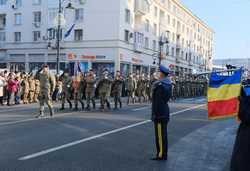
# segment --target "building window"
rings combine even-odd
[[[176,48],[172,47],[171,52],[171,56],[174,57],[175,55],[175,49]]]
[[[0,30],[5,28],[6,24],[6,15],[4,14],[5,15],[0,15]]]
[[[158,15],[158,9],[155,5],[154,12],[154,16],[157,17]]]
[[[83,30],[82,29],[79,29],[75,30],[75,39],[74,37],[75,41],[82,41],[83,39]]]
[[[15,0],[15,7],[18,8],[22,6],[22,0]]]
[[[147,37],[145,37],[145,48],[149,48],[149,38]]]
[[[33,12],[33,19],[34,23],[41,23],[41,12],[39,11],[37,12]]]
[[[41,4],[41,0],[33,0],[33,5],[40,5]]]
[[[157,36],[157,24],[154,24],[154,35]]]
[[[7,4],[7,0],[0,0],[0,5],[6,5]]]
[[[170,25],[171,19],[169,14],[168,17],[168,25]]]
[[[33,41],[35,41],[35,42],[40,40],[41,38],[41,32],[39,31],[33,31]]]
[[[78,9],[76,9],[75,12],[75,20],[78,21],[83,21],[84,17],[84,9],[82,8]]]
[[[150,23],[148,19],[146,19],[145,24],[145,31],[148,32],[149,32],[150,28]]]
[[[172,33],[172,42],[175,42],[175,33]]]
[[[17,42],[21,42],[21,32],[15,32],[14,35],[14,41]]]
[[[161,3],[165,4],[165,0],[161,0]]]
[[[22,18],[20,13],[16,13],[15,16],[15,25],[21,25],[22,21],[21,22]]]
[[[0,42],[2,42],[6,41],[6,33],[4,32],[0,32]]]
[[[129,31],[127,30],[125,30],[124,35],[124,40],[127,42],[129,42]]]
[[[175,29],[175,27],[176,22],[175,19],[172,19],[172,25]]]
[[[153,49],[155,52],[157,47],[156,46],[156,40],[153,40]]]
[[[131,10],[127,9],[125,11],[125,22],[129,24],[130,24],[130,19],[131,21],[130,16],[131,16],[130,11]]]

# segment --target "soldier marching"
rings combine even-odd
[[[80,73],[77,75],[71,76],[67,68],[61,76],[55,76],[48,73],[48,66],[45,65],[36,75],[24,73],[16,75],[17,87],[15,94],[17,99],[21,99],[15,104],[19,104],[21,100],[25,104],[37,102],[40,102],[40,116],[44,116],[44,103],[48,104],[50,110],[50,114],[53,115],[52,102],[52,93],[55,101],[61,100],[61,110],[65,110],[65,103],[69,103],[69,109],[79,110],[79,109],[88,111],[96,109],[96,100],[100,101],[100,110],[104,111],[105,108],[109,110],[111,109],[111,96],[114,103],[113,109],[116,110],[122,107],[123,100],[122,96],[127,96],[126,101],[128,105],[139,103],[151,102],[152,96],[152,89],[154,84],[158,79],[157,73],[153,73],[150,75],[145,75],[145,73],[129,73],[127,77],[124,77],[120,71],[116,72],[114,77],[110,74],[108,70],[104,68],[102,75],[97,79],[95,71],[91,69],[86,73]],[[170,76],[170,81],[171,79],[172,89],[171,100],[175,100],[179,98],[192,98],[206,95],[207,83],[207,79],[204,77],[199,77],[189,74],[178,73],[180,74]]]

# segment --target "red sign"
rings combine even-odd
[[[132,62],[137,63],[143,63],[143,60],[136,58],[133,57],[132,60]]]
[[[69,61],[70,60],[74,60],[76,57],[76,55],[72,53],[69,53],[67,57]]]
[[[91,56],[83,55],[82,54],[81,59],[94,60],[96,59],[96,56]]]

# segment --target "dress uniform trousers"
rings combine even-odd
[[[158,156],[157,157],[165,159],[167,159],[168,149],[168,145],[167,128],[168,122],[166,121],[154,121],[155,134],[155,138],[157,153]]]

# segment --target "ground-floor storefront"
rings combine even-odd
[[[70,70],[71,74],[74,74],[76,67],[80,68],[82,72],[86,72],[90,69],[94,70],[98,77],[104,70],[108,70],[111,75],[114,75],[117,70],[121,71],[122,75],[126,76],[130,73],[140,73],[149,74],[155,71],[157,67],[156,65],[153,65],[153,57],[149,54],[141,53],[137,53],[133,51],[128,49],[116,48],[95,48],[85,49],[74,48],[70,49],[62,49],[59,57],[60,65],[60,73],[64,71],[67,67]],[[41,68],[43,64],[48,64],[51,71],[56,71],[57,65],[57,56],[55,51],[49,50],[36,50],[32,49],[28,50],[18,50],[12,51],[8,50],[0,63],[0,68],[7,68],[11,71],[16,72],[35,72]]]

